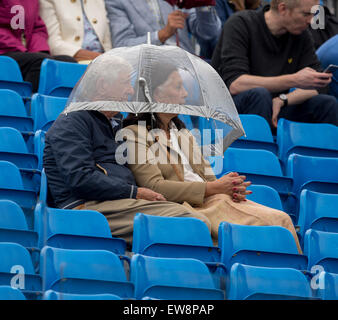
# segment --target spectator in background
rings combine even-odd
[[[212,64],[222,77],[233,96],[235,104],[239,113],[249,113],[261,115],[271,124],[272,128],[276,128],[278,119],[282,117],[292,121],[330,123],[338,125],[338,105],[336,99],[330,95],[319,94],[319,90],[328,86],[331,82],[332,74],[322,73],[320,64],[316,56],[311,36],[307,30],[312,20],[313,16],[310,9],[315,5],[319,5],[317,0],[271,0],[271,7],[268,5],[259,10],[248,10],[240,12],[230,17],[224,26],[222,35],[213,55]],[[299,88],[291,92],[290,88]]]
[[[16,60],[20,68],[24,80],[32,83],[32,89],[34,93],[38,90],[40,71],[42,61],[46,58],[72,62],[76,62],[71,56],[51,56],[49,46],[47,42],[48,38],[48,34],[44,22],[39,15],[39,5],[38,0],[0,0],[0,54],[8,56]]]
[[[112,33],[113,44],[115,47],[130,46],[147,43],[147,35],[150,31],[150,36],[151,44],[156,45],[178,45],[182,48],[191,53],[195,53],[195,49],[191,40],[189,33],[196,37],[197,41],[213,41],[218,38],[221,28],[221,23],[217,15],[214,7],[200,7],[195,9],[185,10],[174,10],[172,6],[164,0],[105,0]]]
[[[338,35],[336,35],[325,42],[317,51],[317,55],[321,63],[323,68],[327,68],[330,64],[337,65],[338,65]],[[330,89],[329,93],[333,95],[338,99],[338,69],[336,69],[333,75],[333,79],[330,85]]]
[[[105,7],[104,0],[69,0],[65,1],[53,0],[40,0],[40,12],[41,16],[45,21],[49,35],[49,43],[52,54],[66,54],[73,57],[78,61],[87,62],[92,60],[104,52],[112,48],[110,32]]]

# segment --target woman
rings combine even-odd
[[[218,225],[223,221],[236,224],[249,225],[277,225],[287,228],[293,234],[300,254],[301,250],[296,233],[290,217],[285,212],[266,207],[246,199],[246,195],[252,193],[246,189],[251,183],[245,181],[246,177],[235,173],[230,173],[219,179],[215,178],[209,163],[203,158],[200,148],[188,130],[184,129],[184,124],[178,119],[177,114],[161,113],[154,114],[144,113],[137,116],[130,114],[123,124],[129,129],[128,140],[128,163],[135,177],[137,185],[149,188],[161,194],[169,201],[181,203],[196,211],[205,215],[211,223],[211,231],[213,239],[218,240]],[[168,104],[184,104],[187,94],[181,77],[177,69],[169,65],[159,66],[156,78],[152,78],[151,85],[152,98],[157,102]],[[139,121],[144,121],[138,125]],[[169,163],[164,160],[169,159]]]
[[[70,62],[76,62],[72,57],[63,55],[59,56],[51,56],[48,42],[48,35],[46,27],[43,20],[39,17],[39,5],[38,0],[0,0],[0,55],[6,55],[16,60],[19,66],[24,80],[32,83],[32,91],[36,92],[38,88],[40,74],[41,62],[46,58]]]

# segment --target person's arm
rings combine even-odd
[[[58,170],[64,181],[65,185],[69,186],[77,197],[81,199],[103,201],[130,198],[136,198],[138,190],[136,186],[125,183],[125,181],[117,176],[111,177],[104,174],[96,165],[93,155],[93,151],[91,143],[91,125],[85,118],[78,114],[77,115],[70,113],[65,118],[63,123],[62,130],[54,131],[52,136],[46,136],[53,153]]]
[[[49,52],[50,49],[48,43],[48,34],[46,26],[44,22],[41,18],[40,15],[37,15],[36,19],[34,22],[34,26],[32,32],[32,36],[28,44],[28,51],[32,52],[41,51],[45,51]]]
[[[40,15],[46,25],[48,31],[49,37],[48,41],[51,51],[52,55],[66,55],[74,57],[77,52],[82,49],[79,41],[79,45],[75,45],[72,43],[67,42],[62,39],[60,24],[57,13],[55,7],[54,0],[40,0]],[[74,18],[74,24],[76,21]]]
[[[217,39],[221,32],[222,24],[220,19],[217,14],[215,7],[211,6],[212,7],[199,7],[195,9],[192,9],[187,19],[188,28],[191,33],[199,40],[211,41]]]

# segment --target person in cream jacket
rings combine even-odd
[[[78,61],[92,60],[102,53],[112,48],[111,38],[109,24],[107,17],[104,0],[40,0],[40,14],[47,27],[49,38],[48,43],[53,54],[65,54],[73,57]]]

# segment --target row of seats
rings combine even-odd
[[[168,258],[147,256],[139,254],[134,254],[131,259],[129,277],[125,272],[122,262],[116,254],[103,250],[76,250],[55,248],[47,246],[42,249],[40,259],[41,273],[35,273],[28,253],[22,246],[11,243],[0,243],[0,253],[8,259],[0,264],[2,276],[0,286],[9,286],[19,289],[26,299],[62,299],[64,294],[69,295],[113,295],[119,299],[125,299],[216,300],[233,299],[237,300],[256,299],[338,299],[337,290],[338,274],[326,271],[319,274],[305,272],[294,268],[257,266],[236,262],[229,268],[226,291],[218,288],[209,269],[202,261],[192,258]],[[13,270],[13,264],[17,269]]]

